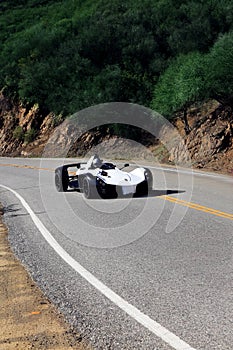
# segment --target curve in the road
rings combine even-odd
[[[164,195],[160,197],[160,198],[189,208],[200,211],[217,216],[225,218],[231,220],[233,220],[233,214],[225,212],[220,211],[215,209],[204,206],[196,203],[190,202],[176,198],[166,195]],[[12,164],[0,164],[0,166],[8,167],[25,168],[38,170],[42,170],[54,172],[55,169],[51,168],[45,168],[33,166],[26,165]],[[191,171],[191,172],[184,170],[178,170],[182,173],[192,175],[194,174],[200,176],[206,177],[221,178],[221,175],[209,174]],[[164,167],[163,169],[170,172],[177,172],[177,169],[166,168]],[[153,169],[160,169],[160,168],[153,166],[147,166]]]
[[[38,230],[39,230],[43,237],[62,259],[84,278],[87,281],[107,298],[130,316],[135,320],[145,327],[155,335],[161,339],[166,343],[176,350],[196,350],[188,344],[177,336],[155,321],[128,302],[121,297],[104,284],[69,255],[59,244],[54,238],[28,204],[25,200],[19,193],[12,189],[6,186],[0,184],[0,188],[1,187],[9,191],[15,195],[19,200],[30,216]]]

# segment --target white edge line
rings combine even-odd
[[[59,244],[54,238],[34,212],[24,198],[14,190],[4,185],[0,184],[0,188],[1,187],[9,191],[15,195],[20,201],[29,214],[35,225],[38,229],[44,238],[60,257],[78,273],[87,281],[107,298],[135,320],[150,331],[159,338],[172,347],[176,350],[196,350],[178,337],[174,334],[142,312],[134,306],[126,301],[121,297],[100,281],[93,275],[69,255]]]

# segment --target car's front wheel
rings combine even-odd
[[[85,198],[89,199],[97,197],[96,196],[96,187],[91,183],[91,179],[89,177],[85,176],[83,179],[82,184],[82,191],[85,197]]]
[[[148,194],[148,183],[146,180],[141,183],[137,185],[136,191],[135,195],[138,196],[147,196]]]

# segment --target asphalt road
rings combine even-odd
[[[57,193],[54,187],[54,176],[53,169],[62,162],[57,160],[21,159],[0,158],[0,185],[9,187],[0,187],[0,200],[5,209],[5,220],[9,228],[9,239],[16,254],[48,297],[54,302],[78,331],[83,333],[96,349],[166,349],[189,350],[193,349],[212,350],[218,349],[233,350],[233,246],[232,242],[233,224],[233,207],[232,194],[233,178],[225,176],[199,173],[155,166],[151,168],[154,178],[154,188],[148,198],[133,198],[110,200],[85,200],[79,192]]]

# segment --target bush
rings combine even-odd
[[[23,102],[32,104],[37,103],[41,106],[57,114],[69,114],[94,104],[115,101],[139,103],[146,106],[150,105],[155,84],[173,59],[181,55],[191,55],[195,51],[207,53],[217,39],[220,33],[227,33],[232,29],[233,17],[233,0],[180,1],[172,0],[128,0],[124,2],[120,0],[113,1],[103,0],[25,0],[13,1],[5,0],[0,2],[0,88],[5,87],[8,94],[18,98]],[[231,45],[230,39],[226,36],[212,49],[213,65],[216,53],[218,63],[223,62],[223,74],[221,78],[220,66],[215,67],[219,73],[211,91],[222,95],[229,92],[227,83],[223,81],[228,71],[224,61],[224,54],[228,55],[227,44]],[[178,89],[180,93],[174,100],[174,108],[178,108],[185,101],[189,102],[199,94],[194,91],[202,82],[196,78],[196,64],[194,63],[194,74],[191,85],[193,90],[189,91],[187,86]],[[179,62],[172,65],[170,73],[180,65],[186,70],[185,62]],[[182,82],[189,79],[182,77],[187,73],[183,72],[180,76]],[[179,84],[178,75],[175,83]],[[220,55],[221,49],[223,53],[222,59]],[[210,75],[210,81],[215,77]],[[189,65],[187,71],[192,70]],[[170,113],[170,106],[166,112]]]
[[[37,133],[35,129],[32,128],[30,129],[25,133],[24,137],[24,141],[27,143],[29,143],[35,140]]]
[[[14,130],[13,133],[13,137],[18,140],[21,141],[25,140],[24,139],[24,132],[21,126],[17,126]]]
[[[229,104],[233,107],[233,65],[233,32],[220,36],[218,40],[213,47],[210,52],[209,57],[209,62],[207,72],[209,86],[211,97],[219,101],[219,102]]]
[[[162,76],[160,78],[158,83],[155,87],[153,100],[151,105],[153,109],[167,117],[171,117],[175,112],[187,109],[190,105],[199,100],[205,100],[209,95],[206,73],[207,58],[205,54],[195,53],[192,53],[180,56],[173,61]]]

